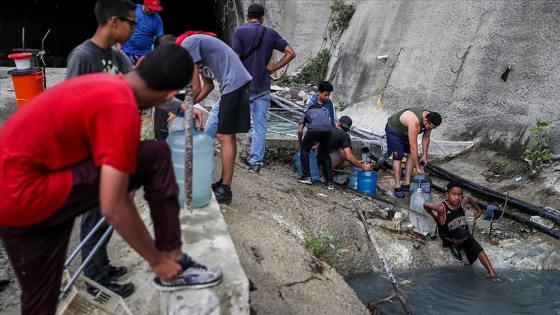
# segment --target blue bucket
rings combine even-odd
[[[377,177],[378,176],[377,172],[373,171],[364,171],[360,170],[358,173],[357,184],[357,190],[361,192],[369,195],[374,196],[376,195]]]

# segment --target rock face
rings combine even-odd
[[[554,145],[559,138],[557,113],[555,107],[559,92],[558,86],[559,72],[554,70],[560,65],[559,48],[560,7],[553,1],[539,0],[488,1],[484,0],[462,1],[366,1],[355,1],[356,9],[349,26],[331,51],[328,79],[335,85],[334,101],[340,98],[350,105],[341,113],[352,117],[356,126],[383,135],[387,117],[403,107],[422,106],[441,113],[444,122],[433,134],[434,139],[460,140],[475,139],[496,150],[518,155],[521,146],[530,136],[524,127],[533,125],[540,118],[551,122],[550,129]],[[323,48],[330,47],[327,30],[333,1],[307,0],[270,1],[265,2],[267,11],[266,22],[288,40],[298,54],[296,60],[290,64],[288,72],[293,72]],[[506,82],[501,79],[507,65],[513,65]],[[383,89],[383,100],[377,109],[378,92]],[[381,55],[387,55],[386,61],[376,59]],[[244,1],[245,9],[250,1]]]

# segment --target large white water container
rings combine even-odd
[[[210,201],[212,194],[213,167],[214,147],[214,143],[211,137],[206,133],[195,130],[193,132],[193,162],[192,166],[193,170],[192,203],[192,208],[198,208],[206,206]],[[179,203],[184,206],[185,198],[185,134],[184,130],[170,132],[167,141],[171,149],[173,166],[176,180],[180,190],[179,197]]]

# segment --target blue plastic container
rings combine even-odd
[[[192,170],[193,168],[192,205],[193,208],[198,208],[206,206],[209,202],[212,196],[212,191],[211,187],[213,178],[214,143],[211,137],[207,134],[193,129],[193,159]],[[176,180],[180,190],[179,197],[179,202],[182,207],[185,201],[185,152],[184,150],[185,146],[184,142],[185,136],[184,130],[179,130],[169,134],[167,141],[171,149],[173,166]]]
[[[360,170],[359,172],[358,170],[357,185],[357,190],[361,192],[369,195],[374,196],[376,195],[377,177],[378,176],[377,172],[373,171],[366,171]]]
[[[320,175],[317,163],[317,159],[315,154],[314,151],[310,151],[309,156],[310,168],[311,178],[313,182],[317,182],[319,179]],[[294,158],[296,167],[298,174],[299,177],[302,177],[301,156],[301,151],[297,151],[294,155]]]
[[[347,187],[351,189],[357,190],[358,174],[358,173],[360,170],[360,169],[354,166],[353,166],[351,170],[351,171]]]

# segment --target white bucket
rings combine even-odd
[[[14,60],[16,64],[16,68],[20,70],[30,69],[31,67],[31,62],[30,62],[32,55],[31,53],[17,53],[15,54],[11,54],[7,57]]]

